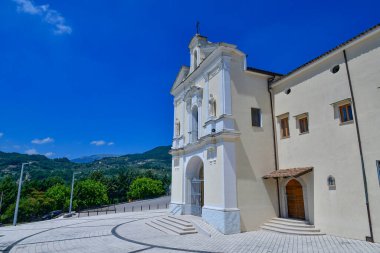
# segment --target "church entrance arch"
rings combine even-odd
[[[202,160],[199,156],[195,156],[190,159],[187,165],[186,170],[186,178],[188,187],[187,188],[187,203],[190,207],[190,213],[193,215],[201,216],[202,212],[202,208],[204,204],[204,165]]]

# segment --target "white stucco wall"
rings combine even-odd
[[[347,50],[348,63],[352,82],[353,89],[362,144],[363,153],[368,185],[369,199],[373,230],[375,241],[380,242],[380,183],[377,174],[376,161],[380,159],[380,94],[380,32],[379,34],[364,41],[359,45],[352,47]]]
[[[243,70],[244,60],[238,57],[232,59],[231,70],[232,115],[235,120],[236,129],[241,133],[240,137],[236,142],[236,157],[238,207],[241,213],[241,227],[242,231],[249,231],[258,229],[260,225],[277,215],[276,213],[278,209],[277,202],[276,185],[275,180],[265,180],[261,178],[275,169],[273,135],[271,116],[270,99],[267,87],[267,76],[255,73],[250,73]],[[253,127],[251,120],[251,108],[261,108],[262,116],[262,127]]]
[[[289,112],[289,120],[290,138],[280,139],[280,124],[276,122],[276,131],[278,138],[279,168],[283,169],[297,167],[313,166],[314,190],[314,214],[311,214],[310,220],[319,228],[326,233],[364,240],[369,233],[362,174],[356,131],[354,122],[347,124],[340,124],[340,119],[332,104],[341,100],[350,98],[349,86],[342,53],[328,59],[302,74],[281,83],[274,88],[275,113],[276,116]],[[309,113],[309,134],[299,134],[294,116],[302,113]],[[336,181],[336,190],[328,190],[327,179],[329,175],[334,176]],[[340,63],[340,71],[335,74],[330,73],[330,68]],[[291,87],[291,93],[286,96],[285,91]]]

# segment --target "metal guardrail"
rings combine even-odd
[[[87,210],[78,210],[77,215],[78,219],[82,214],[82,217],[85,216],[89,217],[91,213],[92,214],[91,216],[108,214],[113,213],[137,212],[141,211],[156,210],[163,209],[167,209],[169,205],[169,203],[161,204],[145,204],[141,203],[140,205],[136,204],[137,205],[132,205],[131,203],[127,203],[128,206],[124,206],[119,208],[114,204],[112,209],[110,209],[110,206],[86,209]]]

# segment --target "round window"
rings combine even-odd
[[[331,71],[334,75],[336,73],[340,70],[340,66],[339,65],[335,65],[331,70]]]

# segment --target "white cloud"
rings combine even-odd
[[[44,154],[46,157],[50,157],[54,155],[54,153],[52,152],[48,152]]]
[[[0,132],[0,137],[1,139],[4,135],[4,133]]]
[[[47,137],[43,139],[35,139],[31,141],[31,143],[36,144],[45,144],[54,142],[54,139],[49,137]]]
[[[42,17],[42,18],[45,22],[54,26],[54,33],[57,34],[71,34],[72,30],[73,29],[69,26],[65,24],[65,18],[57,11],[52,9],[51,10],[49,5],[48,4],[42,5],[36,5],[31,1],[33,0],[12,0],[17,3],[17,10],[20,12],[26,13],[32,15],[38,15]]]
[[[33,155],[38,154],[37,150],[35,149],[29,149],[24,152],[29,155]]]
[[[96,146],[102,146],[106,144],[107,143],[103,140],[96,140],[89,143]]]
[[[107,142],[103,140],[93,140],[95,141],[91,141],[90,144],[93,145],[98,146],[102,146],[106,145],[111,146],[115,144],[115,143],[111,141],[112,142]]]

